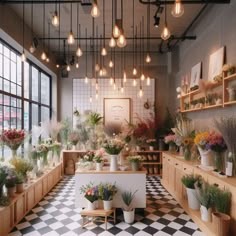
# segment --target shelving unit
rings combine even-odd
[[[227,89],[229,85],[233,85],[236,90],[236,74],[234,74],[223,78],[222,82],[217,83],[213,83],[211,86],[211,90],[214,92],[212,93],[216,92],[220,93],[222,96],[222,103],[220,104],[210,105],[197,108],[192,108],[191,110],[191,102],[199,98],[204,96],[203,92],[198,89],[182,95],[180,99],[180,109],[182,113],[191,112],[201,111],[211,109],[219,108],[234,105],[236,105],[236,100],[232,101],[229,101],[229,98]],[[186,109],[185,104],[186,103],[190,104],[189,105],[189,109]]]
[[[162,174],[162,151],[140,151],[139,150],[138,155],[140,155],[145,159],[143,160],[145,161],[141,162],[142,168],[146,170],[147,171],[147,175],[152,176],[161,176]]]

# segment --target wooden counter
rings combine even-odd
[[[81,194],[80,191],[81,186],[85,185],[91,182],[95,185],[102,183],[111,183],[111,184],[115,183],[116,187],[117,187],[118,191],[114,197],[113,202],[113,206],[117,208],[122,208],[124,204],[123,204],[121,196],[122,191],[130,191],[134,192],[134,191],[138,190],[135,195],[135,197],[133,201],[132,206],[136,208],[146,208],[146,171],[109,171],[109,168],[99,171],[95,171],[93,170],[89,171],[85,171],[77,170],[75,174],[75,195],[76,193],[75,202],[75,207],[86,207],[87,205],[86,199],[84,198],[84,194]]]

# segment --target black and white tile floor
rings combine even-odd
[[[25,217],[12,231],[8,236],[18,236],[22,235],[29,236],[38,236],[42,235],[49,236],[56,236],[60,235],[67,236],[97,236],[110,236],[114,235],[121,236],[129,236],[133,235],[138,236],[148,236],[152,235],[159,236],[167,236],[171,235],[176,236],[189,236],[187,235],[200,236],[204,235],[200,231],[197,226],[171,196],[161,185],[158,177],[147,177],[146,187],[147,191],[147,207],[144,212],[144,216],[141,212],[136,214],[134,223],[130,225],[123,222],[123,215],[118,213],[116,226],[109,222],[107,232],[103,223],[97,224],[91,224],[84,228],[81,227],[82,219],[79,213],[81,209],[75,209],[74,205],[75,191],[75,182],[74,177],[66,176],[63,180],[59,182],[47,196],[28,213]]]

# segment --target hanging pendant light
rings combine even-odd
[[[45,38],[45,3],[44,1],[43,8],[43,38]],[[41,55],[41,59],[44,60],[46,60],[47,56],[45,52],[45,40],[43,40],[43,51]]]
[[[107,51],[105,47],[103,47],[101,51],[101,54],[102,56],[106,56],[107,55]]]
[[[55,4],[55,9],[51,22],[53,26],[58,27],[59,25],[59,18],[57,10],[57,1]]]
[[[25,29],[24,24],[25,24],[24,20],[25,16],[25,6],[23,2],[23,23],[22,21],[23,27],[23,38],[22,42],[23,41],[22,46],[22,50],[21,59],[23,63],[24,61],[25,63],[26,59],[24,48],[24,43]]]
[[[85,76],[85,80],[84,81],[86,85],[88,82],[88,78],[89,77]]]
[[[149,54],[148,52],[145,59],[146,63],[150,63],[151,62],[151,58]]]
[[[146,82],[147,86],[150,86],[150,77],[148,75],[147,78]]]
[[[120,30],[116,22],[113,28],[113,36],[114,38],[118,38],[120,35]]]
[[[83,52],[80,46],[80,44],[79,40],[81,36],[81,30],[79,22],[79,3],[77,3],[77,49],[76,54],[79,58],[80,57],[83,55]]]
[[[77,60],[76,64],[76,68],[79,69],[79,62]]]
[[[109,67],[112,68],[113,68],[114,64],[112,60],[110,60],[109,63]]]
[[[31,28],[30,26],[31,30],[31,40],[32,40],[29,50],[32,55],[35,51],[36,49],[35,39],[34,41],[33,34],[33,3],[31,3]]]
[[[124,88],[122,84],[121,89],[121,93],[124,93]]]
[[[95,66],[95,70],[97,73],[100,69],[100,67],[98,63],[97,62]]]
[[[143,82],[145,79],[145,75],[142,73],[140,77],[140,78]]]
[[[161,36],[162,39],[165,40],[169,39],[171,35],[170,32],[170,30],[168,29],[166,17],[167,17],[167,12],[166,14],[167,9],[166,0],[165,1],[165,21],[163,30]]]
[[[137,81],[135,77],[133,80],[133,86],[135,87],[137,85]]]
[[[108,55],[107,54],[107,51],[105,45],[105,0],[103,0],[103,47],[101,51],[101,55],[104,56]]]
[[[113,77],[110,77],[110,85],[113,85],[113,79],[114,81]]]
[[[151,62],[150,49],[150,0],[148,0],[147,13],[147,52],[146,57],[145,59],[146,63],[150,63]]]
[[[111,36],[111,39],[109,41],[109,46],[112,48],[116,46],[116,42],[113,36]]]
[[[140,84],[139,97],[142,98],[143,96],[143,90],[141,85]]]
[[[68,72],[71,70],[69,63],[66,68]]]
[[[173,7],[171,13],[174,17],[181,17],[184,13],[184,8],[182,2],[181,4],[181,0],[175,0],[174,6]]]
[[[72,2],[71,4],[71,9],[70,16],[71,14],[70,25],[70,32],[68,36],[68,40],[67,38],[68,44],[70,44],[71,45],[75,43],[75,40],[74,35],[72,29],[72,12],[73,14],[72,7]]]
[[[91,16],[95,18],[99,16],[100,15],[100,11],[98,7],[97,0],[94,0],[92,6],[91,12]]]
[[[121,0],[121,21],[120,30],[120,34],[118,38],[117,43],[118,47],[122,47],[121,48],[126,46],[127,45],[127,41],[124,34],[123,21],[124,21],[123,12],[123,0]]]
[[[87,69],[88,60],[87,55],[88,54],[87,49],[87,28],[85,29],[86,41],[86,66],[85,71],[86,69],[85,80],[86,85],[88,82]]]
[[[126,71],[124,71],[123,74],[123,82],[126,83],[127,82],[127,78]]]

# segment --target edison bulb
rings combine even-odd
[[[69,45],[74,44],[75,40],[74,35],[72,31],[72,29],[70,32],[67,40],[68,44],[71,44]]]
[[[150,53],[147,53],[145,61],[147,62],[145,63],[150,63],[151,62],[151,58],[149,54]]]
[[[114,64],[112,60],[110,60],[109,65],[110,68],[113,68]]]
[[[86,85],[88,82],[88,77],[86,75],[85,80]]]
[[[142,81],[145,80],[145,76],[142,72],[142,74],[140,78]]]
[[[35,48],[32,44],[29,49],[30,53],[34,54],[33,53],[35,52]]]
[[[77,70],[79,67],[79,63],[77,61],[76,66]]]
[[[68,72],[70,71],[70,67],[71,66],[67,65],[67,68],[66,68]]]
[[[112,36],[109,42],[109,46],[112,48],[116,46],[116,42],[114,38],[112,37],[114,36]]]
[[[44,60],[46,60],[47,57],[45,52],[43,51],[41,55],[41,59]]]
[[[150,87],[150,77],[148,75],[146,83],[148,87],[149,85]]]
[[[97,62],[95,66],[95,70],[97,73],[100,69],[100,67],[98,63]]]
[[[46,60],[47,63],[51,62],[50,61],[49,57],[47,57]]]
[[[139,94],[140,99],[142,96],[143,98],[143,92],[142,87],[140,87]]]
[[[125,70],[123,73],[123,82],[126,83],[127,81],[127,76]]]
[[[126,46],[127,44],[126,38],[125,38],[124,34],[120,34],[119,39],[118,37],[117,43],[118,47],[122,47],[121,48]]]
[[[135,78],[133,81],[133,86],[136,86],[137,84],[137,82]]]
[[[25,52],[23,50],[21,57],[22,62],[25,62],[26,60]]]
[[[59,19],[57,11],[55,11],[52,19],[52,25],[56,27],[60,26],[59,25]]]
[[[113,28],[113,37],[118,38],[120,35],[120,31],[119,27],[115,24],[115,26]]]
[[[102,71],[103,76],[106,76],[107,72],[106,68],[104,67],[103,66]]]
[[[101,54],[102,56],[106,56],[107,55],[107,51],[105,47],[103,47],[101,51]]]
[[[121,89],[121,93],[124,93],[124,87],[122,85]]]
[[[168,28],[166,23],[162,32],[161,37],[164,41],[165,40],[169,39],[171,34],[170,35],[170,30]]]
[[[61,66],[58,64],[56,64],[56,68],[59,68]]]
[[[133,75],[137,75],[137,70],[135,66],[133,69]]]
[[[97,5],[97,1],[94,1],[93,4],[91,11],[91,16],[95,18],[99,16],[100,15],[100,11]]]
[[[79,46],[76,52],[76,54],[79,58],[80,57],[83,55],[83,52],[81,48]]]
[[[103,69],[101,67],[99,71],[99,76],[103,76]]]
[[[181,4],[181,0],[176,0],[171,12],[171,14],[175,17],[181,17],[184,13],[184,8],[182,2]]]

